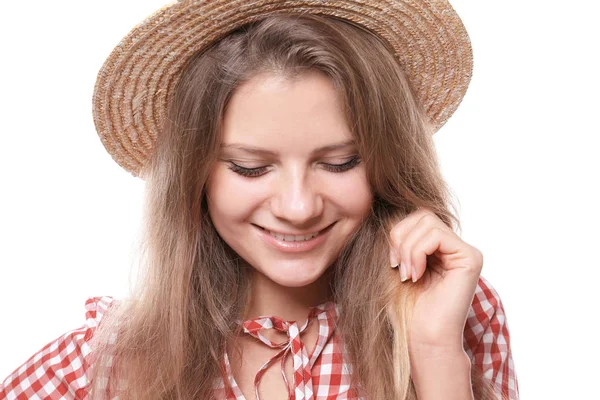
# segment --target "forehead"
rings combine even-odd
[[[311,71],[290,80],[279,74],[262,74],[254,77],[237,88],[228,104],[223,121],[223,144],[241,143],[272,148],[294,146],[299,149],[321,147],[336,142],[348,141],[352,138],[338,94],[330,78],[317,71]]]

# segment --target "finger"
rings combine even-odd
[[[411,279],[413,275],[413,271],[419,270],[419,266],[415,265],[415,260],[413,260],[414,248],[417,243],[430,231],[435,228],[441,229],[441,225],[446,226],[434,213],[422,213],[419,218],[409,231],[403,232],[404,237],[399,238],[399,244],[397,248],[399,252],[401,276]]]
[[[419,221],[425,214],[425,210],[418,210],[418,211],[411,213],[393,227],[390,233],[390,263],[392,268],[399,267],[402,283],[410,278],[410,263],[407,261],[402,261],[403,254],[408,254],[408,247],[406,246],[402,249],[406,237],[414,228]]]
[[[438,225],[444,229],[451,230],[434,212],[428,209],[420,209],[408,215],[403,219],[394,225],[390,232],[391,247],[397,249],[404,240],[405,236],[425,217],[430,218],[438,222]]]
[[[435,253],[436,251],[449,257],[456,255],[454,258],[474,261],[471,263],[463,263],[461,267],[472,269],[479,274],[481,268],[476,256],[471,255],[472,250],[478,251],[466,243],[453,232],[448,232],[435,227],[424,235],[413,247],[411,258],[413,261],[414,269],[411,277],[414,282],[423,276],[427,265],[427,257]],[[455,269],[460,264],[453,264],[447,263],[439,266],[445,270]]]
[[[448,233],[442,232],[438,227],[434,227],[422,233],[422,234],[411,248],[411,254],[410,256],[412,264],[411,275],[411,279],[414,283],[423,276],[427,267],[427,256],[432,254],[439,249],[441,241],[448,239],[444,237]]]
[[[399,258],[397,253],[393,246],[390,246],[390,250],[389,254],[390,264],[392,268],[395,268],[399,266]]]

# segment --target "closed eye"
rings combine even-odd
[[[355,156],[345,163],[341,164],[328,164],[324,163],[325,168],[331,171],[332,172],[344,172],[349,170],[353,168],[360,163],[360,157],[356,156]]]
[[[234,163],[234,162],[229,161],[229,165],[228,168],[238,174],[245,177],[258,177],[266,173],[269,168],[266,166],[259,167],[253,168],[246,168]],[[347,171],[353,168],[361,162],[360,158],[359,156],[355,156],[343,164],[338,164],[322,163],[325,169],[331,172],[339,173]]]
[[[240,175],[247,177],[257,177],[265,173],[267,169],[267,167],[248,168],[245,168],[236,164],[232,162],[229,163],[231,164],[227,167],[233,171]]]

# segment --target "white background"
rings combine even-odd
[[[485,256],[484,274],[502,295],[512,336],[513,353],[523,399],[580,399],[597,395],[599,347],[595,321],[598,315],[599,222],[599,124],[600,88],[598,52],[600,39],[597,17],[600,8],[595,1],[506,0],[502,2],[455,0],[453,4],[467,27],[474,47],[475,67],[472,84],[458,112],[435,137],[445,177],[460,200],[464,240],[480,249]],[[127,294],[129,270],[134,263],[140,223],[143,182],[120,169],[105,152],[95,132],[91,112],[91,98],[97,72],[110,51],[135,24],[164,4],[163,0],[44,1],[3,3],[0,37],[0,380],[49,341],[84,322],[84,302],[88,296],[110,295],[118,298]]]

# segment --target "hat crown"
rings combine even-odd
[[[190,58],[212,45],[214,41],[248,23],[276,13],[309,13],[339,18],[366,29],[388,43],[436,131],[444,124],[457,108],[466,92],[472,74],[472,50],[465,27],[447,0],[176,0],[137,25],[115,48],[100,70],[94,91],[93,104],[94,123],[103,144],[116,162],[137,177],[151,155],[165,117],[168,102],[182,70]]]

